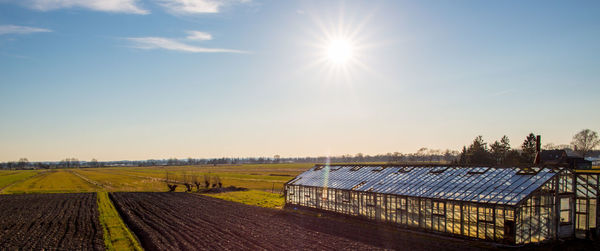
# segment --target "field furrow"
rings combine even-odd
[[[0,195],[0,245],[2,249],[13,250],[17,249],[24,250],[104,250],[102,235],[99,225],[95,193],[87,194],[36,194]]]
[[[371,243],[357,241],[353,239],[335,235],[323,230],[328,230],[333,227],[339,227],[339,223],[324,219],[318,219],[308,216],[301,216],[282,211],[244,205],[203,196],[192,195],[184,193],[112,193],[111,197],[122,216],[124,220],[138,237],[143,247],[148,250],[281,250],[285,249],[322,250],[342,250],[349,249],[358,250],[381,249]],[[322,229],[309,228],[299,222],[308,220],[313,224],[328,226]]]

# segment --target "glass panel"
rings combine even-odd
[[[501,237],[505,219],[494,220],[493,215],[472,210],[473,205],[465,204],[466,209],[460,210],[460,203],[448,204],[447,200],[454,199],[458,201],[488,203],[499,205],[514,205],[534,191],[542,191],[538,187],[549,187],[546,182],[558,174],[542,168],[538,174],[530,175],[516,175],[518,169],[514,168],[430,167],[382,167],[330,166],[332,167],[313,168],[295,177],[287,186],[286,203],[295,204],[388,221],[455,233],[463,233],[470,236],[480,235],[489,238],[489,224],[493,225],[495,238]],[[580,175],[577,179],[577,193],[595,200],[597,193],[598,177],[589,175]],[[564,216],[574,215],[571,208],[552,214],[552,206],[542,206],[554,202],[538,201],[531,205],[528,212],[539,216],[538,222],[544,222],[545,217],[558,214]],[[573,176],[561,175],[559,191],[569,191]],[[577,203],[577,210],[590,214],[595,213],[596,204],[585,204]],[[425,202],[421,204],[412,198],[412,204],[395,196],[401,195],[418,196]],[[588,217],[585,223],[585,230],[596,224],[596,217]],[[385,193],[388,195],[374,196],[358,195],[358,191],[367,191],[375,193]],[[546,236],[551,230],[546,228],[532,235]],[[462,218],[466,225],[460,224]],[[481,231],[477,230],[479,226],[483,226]],[[550,191],[554,188],[542,188]],[[401,208],[403,202],[405,207]]]
[[[407,199],[408,203],[408,223],[410,226],[417,227],[419,226],[419,207],[418,200],[413,198],[409,198]]]
[[[571,223],[571,198],[561,198],[560,201],[560,222],[563,223]]]
[[[596,226],[596,208],[597,200],[595,199],[590,199],[589,202],[590,209],[589,212],[589,223],[588,228],[595,228]]]

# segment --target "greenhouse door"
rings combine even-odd
[[[365,193],[364,196],[366,200],[365,199],[365,203],[366,215],[364,215],[370,219],[375,219],[376,209],[376,195],[372,193]]]
[[[515,222],[511,220],[505,220],[504,225],[504,241],[508,243],[514,243],[515,241],[515,233],[516,235],[515,226]]]

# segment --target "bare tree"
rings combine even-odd
[[[213,176],[213,182],[212,186],[213,188],[216,187],[220,188],[222,187],[222,183],[220,177],[218,176]]]
[[[205,188],[209,188],[210,186],[210,181],[211,179],[209,175],[205,174],[204,176],[204,180]]]
[[[99,163],[98,162],[95,158],[93,159],[89,162],[89,167],[90,167],[94,168],[99,167]]]
[[[424,147],[420,148],[415,154],[415,156],[419,159],[417,160],[424,161],[425,161],[425,156],[428,150],[428,148]]]
[[[586,157],[587,153],[597,147],[600,143],[597,132],[593,131],[589,129],[585,129],[573,136],[573,140],[571,144],[574,146],[574,150],[582,155],[582,157]]]
[[[198,193],[200,190],[201,183],[200,181],[198,173],[194,172],[191,175],[191,180],[195,187],[196,187]]]
[[[29,165],[29,160],[26,158],[20,158],[17,164],[17,166],[19,169],[23,169],[27,166]]]
[[[188,175],[187,172],[184,171],[182,175],[182,182],[186,188],[186,192],[191,192],[192,190],[192,181],[191,176]]]
[[[176,189],[178,185],[175,182],[168,171],[167,171],[165,175],[165,183],[167,186],[169,190],[169,192],[174,192]]]
[[[562,144],[561,144],[548,143],[543,145],[542,149],[547,150],[572,150],[570,145]]]

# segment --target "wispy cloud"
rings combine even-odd
[[[130,37],[132,38],[125,38],[132,43],[131,47],[139,49],[145,49],[149,50],[154,49],[160,49],[176,51],[195,53],[248,53],[240,50],[227,49],[219,48],[206,48],[188,44],[178,41],[175,39],[160,37]]]
[[[26,26],[10,25],[0,25],[0,35],[11,34],[27,34],[43,32],[52,32],[52,30],[47,29],[43,28],[31,27]]]
[[[222,7],[232,4],[237,3],[243,3],[250,2],[250,0],[155,0],[158,4],[165,8],[170,12],[176,14],[191,14],[214,13],[218,13]]]
[[[187,39],[192,40],[197,40],[201,41],[208,40],[212,40],[212,35],[208,33],[199,31],[187,31],[188,34]]]
[[[508,94],[515,92],[515,89],[511,89],[513,88],[510,89],[502,90],[491,94],[491,96],[500,96]]]
[[[138,6],[139,0],[7,0],[10,2],[14,2],[35,10],[46,11],[67,8],[83,8],[98,11],[137,14],[147,14],[151,12]]]

